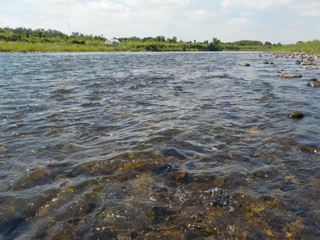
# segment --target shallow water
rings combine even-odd
[[[294,64],[294,59],[275,59],[271,54],[251,52],[215,52],[211,53],[159,53],[39,54],[0,54],[0,67],[0,239],[160,239],[223,239],[227,238],[268,239],[320,239],[319,223],[320,219],[320,124],[320,90],[306,87],[309,78],[320,78],[320,72],[303,70]],[[278,77],[280,69],[292,72],[297,71],[303,75],[303,79],[282,79]],[[307,117],[301,119],[288,119],[287,114],[294,110],[303,112]],[[249,62],[251,67],[239,67],[239,62]],[[263,64],[263,60],[272,61],[276,64]]]

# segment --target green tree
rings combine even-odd
[[[218,51],[222,49],[221,46],[221,41],[219,39],[215,38],[212,39],[214,40],[210,43],[209,48],[210,51]]]

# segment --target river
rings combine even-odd
[[[278,59],[269,53],[253,52],[207,52],[203,53],[92,53],[0,54],[0,239],[229,239],[320,239],[320,201],[320,89],[306,87],[308,79],[320,77],[320,72],[300,69],[293,59]],[[297,79],[283,79],[278,77],[280,70],[299,72],[304,77]],[[291,111],[300,111],[306,116],[301,119],[287,118]],[[250,63],[249,67],[238,66],[243,62]],[[275,64],[264,64],[264,60],[271,61]]]

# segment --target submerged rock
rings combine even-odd
[[[164,157],[171,157],[169,156],[176,158],[180,160],[183,160],[187,158],[187,157],[179,152],[174,148],[169,148],[164,150],[160,153],[162,153]]]
[[[320,147],[306,146],[302,145],[304,146],[298,146],[298,149],[301,151],[313,153],[319,154],[320,150]]]
[[[302,113],[297,111],[294,111],[289,114],[288,115],[289,118],[298,119],[304,118],[306,116]]]
[[[166,163],[167,164],[162,164],[157,166],[154,170],[155,173],[159,175],[161,174],[170,172],[174,170],[172,166],[170,164]]]

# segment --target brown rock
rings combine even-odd
[[[297,111],[294,111],[289,114],[288,115],[289,118],[298,119],[300,119],[306,116],[302,113]]]

